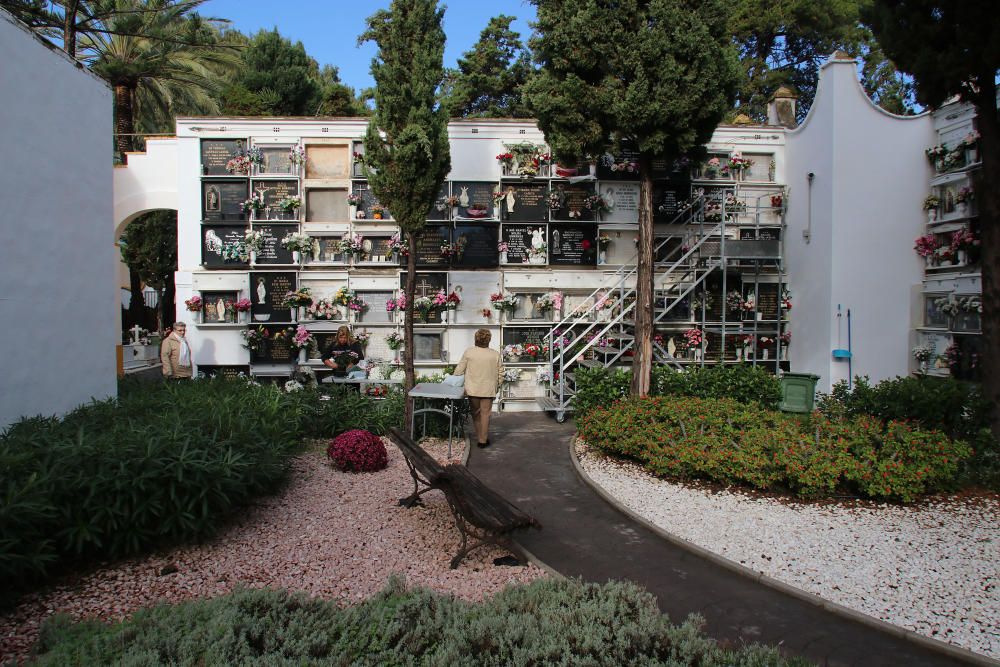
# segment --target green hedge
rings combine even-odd
[[[756,402],[768,408],[777,408],[781,397],[780,382],[775,376],[762,368],[747,364],[698,367],[682,372],[666,366],[656,366],[652,369],[651,386],[651,395],[675,396],[688,396],[702,398],[728,398],[744,403]],[[625,370],[619,370],[578,368],[575,372],[576,388],[573,405],[578,416],[584,415],[592,409],[611,405],[615,400],[628,396],[631,373]]]
[[[353,427],[381,432],[401,420],[401,398],[379,405],[353,392],[337,392],[332,400],[322,401],[316,391],[285,393],[276,388],[220,379],[166,384],[123,385],[120,398],[83,405],[61,419],[38,417],[19,421],[0,436],[0,590],[9,592],[49,576],[60,564],[133,555],[156,547],[205,538],[237,507],[259,495],[272,492],[284,481],[290,460],[306,437],[329,437]]]
[[[953,441],[939,431],[921,429],[904,421],[891,420],[886,424],[867,416],[837,421],[818,415],[804,419],[727,399],[655,398],[622,400],[607,408],[593,409],[576,421],[581,438],[605,453],[636,459],[654,474],[676,478],[697,478],[770,490],[789,490],[806,497],[846,491],[872,498],[912,501],[920,494],[946,488],[954,483],[960,462],[972,453],[965,441]]]
[[[394,578],[381,593],[356,606],[340,609],[332,602],[267,590],[243,590],[223,597],[139,611],[131,620],[109,626],[94,621],[75,624],[60,616],[44,624],[38,646],[38,665],[92,664],[277,665],[333,664],[338,665],[681,665],[755,667],[810,664],[797,658],[783,659],[775,650],[752,645],[726,650],[700,633],[697,616],[675,627],[657,609],[654,597],[631,584],[611,583],[600,585],[550,579],[507,589],[483,603],[468,603],[421,589],[407,589]]]

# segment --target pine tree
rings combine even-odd
[[[387,207],[407,238],[408,248],[405,290],[406,300],[404,332],[405,388],[407,392],[414,386],[413,345],[413,315],[415,284],[416,239],[423,229],[441,185],[450,170],[450,158],[447,111],[438,103],[437,94],[444,76],[443,59],[445,36],[442,26],[444,11],[438,8],[436,0],[393,0],[388,10],[380,10],[368,18],[366,31],[358,39],[377,43],[378,52],[372,62],[371,72],[376,84],[374,93],[375,107],[364,141],[368,183],[377,200]],[[409,423],[413,408],[412,399],[407,398],[405,423]]]
[[[528,99],[557,158],[570,163],[584,156],[602,154],[617,141],[626,141],[640,153],[639,246],[635,335],[631,394],[641,396],[649,393],[652,357],[653,275],[652,164],[655,158],[674,160],[700,150],[734,100],[737,80],[736,53],[729,44],[725,4],[719,0],[622,0],[613,4],[597,0],[532,0],[538,9],[537,36],[530,45],[541,70],[528,84]]]
[[[516,17],[501,15],[491,19],[475,45],[459,59],[457,70],[448,70],[446,83],[449,88],[445,103],[452,117],[525,118],[530,117],[530,113],[524,101],[522,88],[532,72],[529,55],[520,39],[520,35],[509,27]]]
[[[934,107],[957,95],[976,108],[982,166],[976,190],[981,236],[982,327],[983,342],[980,360],[984,396],[993,407],[991,422],[994,435],[1000,441],[1000,226],[1000,190],[996,187],[1000,174],[1000,123],[997,106],[997,76],[1000,69],[1000,23],[993,0],[875,0],[866,17],[885,51],[902,70],[911,74],[916,82],[918,101]]]

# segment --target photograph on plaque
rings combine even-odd
[[[652,196],[653,204],[653,214],[654,222],[665,223],[673,221],[681,210],[681,205],[688,200],[690,189],[689,184],[676,181],[659,181],[654,183]]]
[[[246,220],[247,216],[242,209],[242,203],[249,198],[247,181],[218,180],[202,181],[202,204],[203,220],[220,221],[235,221]]]
[[[421,266],[436,266],[447,267],[450,262],[451,227],[449,223],[438,225],[427,225],[416,239],[416,265]]]
[[[551,193],[549,195],[550,199],[558,202],[558,208],[551,210],[552,220],[562,220],[591,221],[595,219],[595,214],[585,206],[586,199],[595,193],[594,186],[590,184],[571,184],[554,181]]]
[[[434,203],[428,216],[428,220],[435,221],[448,221],[451,219],[452,209],[448,202],[449,194],[449,184],[446,180],[441,186]]]
[[[548,205],[548,186],[543,183],[513,183],[507,182],[502,185],[503,196],[500,201],[503,220],[514,222],[543,222],[549,220]]]
[[[494,267],[498,265],[498,253],[499,227],[495,222],[481,224],[471,223],[456,223],[453,233],[453,245],[455,253],[452,259],[452,267]]]
[[[238,316],[234,306],[238,298],[238,291],[202,291],[201,295],[203,300],[202,311],[202,324],[217,324],[236,323]]]
[[[290,157],[290,152],[291,146],[258,146],[264,159],[258,169],[258,173],[265,174],[292,174],[292,163]]]
[[[281,219],[283,213],[279,207],[279,203],[286,198],[300,194],[297,180],[261,180],[252,182],[252,192],[262,192],[266,210],[267,219]],[[289,214],[289,220],[293,216],[297,217],[297,214]]]
[[[202,225],[202,265],[208,268],[226,268],[245,265],[249,260],[245,262],[234,260],[227,261],[224,256],[224,246],[233,244],[238,242],[242,243],[245,237],[246,225]]]
[[[287,234],[298,232],[298,223],[254,223],[253,227],[255,231],[259,231],[263,233],[264,240],[262,248],[257,254],[256,263],[261,264],[293,264],[291,251],[281,245],[281,241]]]
[[[615,154],[607,153],[601,156],[597,165],[597,177],[601,180],[637,180],[639,176],[639,152],[624,146],[618,149]]]
[[[261,325],[269,334],[256,350],[250,350],[250,362],[260,364],[276,364],[291,363],[293,359],[293,354],[287,340],[283,336],[288,325]]]
[[[547,256],[546,238],[548,225],[542,224],[514,224],[504,223],[501,227],[501,241],[506,250],[500,250],[499,257],[500,264],[545,264]]]
[[[287,292],[297,290],[296,271],[288,272],[250,272],[249,279],[250,283],[249,290],[252,304],[251,313],[253,322],[288,322],[291,318],[290,309],[284,306],[284,302]]]
[[[452,196],[457,199],[457,205],[454,210],[456,219],[468,219],[475,220],[493,217],[493,202],[492,195],[497,186],[495,182],[463,181],[453,181],[452,186]]]
[[[202,174],[206,176],[223,176],[234,175],[227,171],[226,166],[229,160],[243,151],[248,143],[242,139],[202,139],[201,144],[201,154]]]
[[[414,361],[444,361],[443,354],[442,337],[442,333],[423,333],[418,331],[414,333]]]
[[[601,214],[602,222],[627,223],[638,223],[640,183],[635,182],[613,182],[600,184],[599,192],[607,204],[610,210]]]
[[[232,380],[246,378],[249,376],[249,365],[212,365],[198,364],[198,374],[210,378],[219,377]]]
[[[597,228],[593,225],[565,223],[551,223],[549,227],[549,265],[565,265],[586,266],[597,265]]]

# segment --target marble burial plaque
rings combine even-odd
[[[414,360],[419,361],[443,361],[442,348],[442,337],[440,333],[422,333],[418,331],[414,333]]]
[[[504,221],[521,222],[543,222],[548,220],[548,206],[547,202],[548,188],[545,183],[507,183],[503,185],[505,196],[500,202]]]
[[[255,192],[263,191],[263,197],[266,206],[271,207],[276,210],[279,202],[285,198],[299,194],[298,181],[294,180],[270,180],[266,181],[254,181],[251,189]]]
[[[347,221],[349,217],[349,206],[346,199],[348,193],[345,188],[309,188],[306,192],[305,202],[306,212],[306,221],[330,222],[337,221]]]
[[[619,148],[615,155],[608,153],[604,155],[599,159],[597,167],[597,177],[601,180],[636,180],[639,176],[638,168],[639,158],[639,152],[625,146]]]
[[[597,255],[596,249],[597,237],[597,229],[593,225],[559,224],[554,223],[549,226],[549,265],[570,265],[585,266],[596,265]]]
[[[504,326],[502,333],[502,346],[517,344],[524,345],[532,342],[542,348],[547,342],[545,338],[551,330],[547,327],[538,327]]]
[[[416,239],[416,265],[421,266],[436,266],[447,267],[451,259],[443,255],[441,251],[442,244],[451,243],[451,225],[444,224],[434,226],[428,225]]]
[[[252,303],[251,314],[251,323],[272,322],[290,322],[290,309],[283,305],[286,293],[297,289],[296,272],[291,272],[250,272],[250,283],[249,290]]]
[[[629,223],[638,223],[640,196],[640,184],[635,182],[626,182],[616,183],[601,183],[599,191],[610,207],[610,211],[601,214],[602,222]]]
[[[198,370],[199,374],[209,377],[220,377],[229,380],[241,380],[249,376],[249,365],[212,365],[198,364]]]
[[[201,154],[202,174],[208,176],[221,176],[232,175],[226,169],[226,165],[230,159],[243,151],[247,143],[244,139],[202,139],[201,144]]]
[[[448,274],[443,272],[416,272],[415,299],[424,296],[432,297],[440,290],[447,290],[448,282]],[[402,271],[400,274],[400,295],[405,290],[406,272]],[[428,323],[440,323],[440,317],[436,315],[427,320]],[[418,312],[414,311],[415,323],[421,323]]]
[[[472,223],[456,223],[453,233],[454,245],[456,253],[452,260],[452,265],[456,267],[494,267],[498,265],[498,254],[497,247],[499,235],[499,226],[495,223],[476,224]]]
[[[238,298],[238,292],[232,291],[205,291],[201,293],[203,301],[202,310],[202,322],[206,324],[216,324],[235,323],[237,320],[237,312],[231,307],[227,312],[226,305],[227,302],[234,304]]]
[[[254,230],[263,232],[264,238],[264,243],[261,251],[257,253],[257,264],[293,264],[291,251],[282,246],[280,242],[287,234],[298,232],[298,223],[287,224],[271,223],[253,223]]]
[[[241,262],[226,262],[223,258],[223,245],[244,241],[247,225],[202,225],[202,265],[208,268],[224,268],[245,265]]]
[[[306,179],[345,179],[350,177],[353,158],[347,145],[306,144]]]
[[[528,249],[532,247],[532,241],[538,233],[545,239],[547,225],[533,225],[504,223],[501,228],[501,239],[508,245],[506,264],[517,264],[526,263],[528,259]]]
[[[742,228],[740,231],[740,240],[780,241],[780,230],[773,228],[762,228],[758,229],[748,228]]]
[[[481,324],[486,321],[482,315],[482,309],[490,309],[489,295],[500,291],[500,272],[470,271],[451,271],[449,275],[450,283],[450,290],[456,291],[460,295],[462,302],[457,311],[457,321],[461,323],[474,323]]]
[[[322,236],[314,237],[319,245],[319,251],[318,258],[314,257],[314,261],[325,262],[340,262],[344,260],[344,256],[339,252],[339,244],[341,239],[341,235],[335,236]]]
[[[451,219],[451,209],[448,205],[447,200],[449,196],[449,184],[446,180],[442,185],[436,197],[433,205],[428,216],[428,220],[435,221],[447,221]]]
[[[292,163],[290,159],[290,146],[259,146],[263,157],[263,164],[259,167],[258,172],[264,174],[292,174]]]
[[[553,184],[552,192],[558,196],[562,205],[560,209],[551,211],[552,219],[557,220],[567,220],[590,221],[595,219],[595,214],[584,206],[586,198],[594,194],[594,187],[590,184],[578,184],[574,185],[558,182]]]
[[[654,182],[652,197],[653,213],[654,222],[662,223],[674,221],[680,211],[680,205],[689,198],[690,186],[674,181],[666,181],[664,182]]]
[[[358,217],[368,220],[376,220],[375,215],[372,210],[372,206],[378,202],[367,182],[355,181],[352,184],[352,193],[361,195],[362,199],[362,203],[357,207],[358,213]],[[382,219],[390,219],[391,215],[387,208],[382,211]],[[363,210],[363,215],[360,214]]]
[[[293,362],[293,354],[286,337],[278,337],[278,333],[285,333],[289,325],[279,325],[268,324],[262,325],[269,335],[257,349],[250,351],[250,363],[265,364],[272,363],[276,364],[289,363]],[[250,326],[257,327],[256,323]]]
[[[208,221],[233,221],[246,220],[247,216],[242,210],[242,204],[249,198],[247,181],[237,181],[207,180],[202,182],[202,219]]]
[[[493,209],[492,193],[497,186],[494,182],[455,181],[452,185],[452,195],[458,198],[459,204],[455,209],[456,217],[463,219],[481,219],[493,216]]]

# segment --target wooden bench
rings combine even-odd
[[[390,430],[390,437],[403,454],[415,482],[415,492],[408,497],[400,500],[400,504],[409,507],[415,503],[421,494],[432,489],[438,489],[443,492],[454,517],[461,536],[461,544],[450,564],[451,569],[456,569],[466,555],[485,544],[494,544],[512,552],[524,563],[528,558],[512,539],[512,534],[519,530],[530,528],[541,529],[541,525],[532,517],[521,510],[488,487],[464,466],[455,464],[442,467],[406,434],[394,428]],[[421,490],[420,483],[426,487]]]

